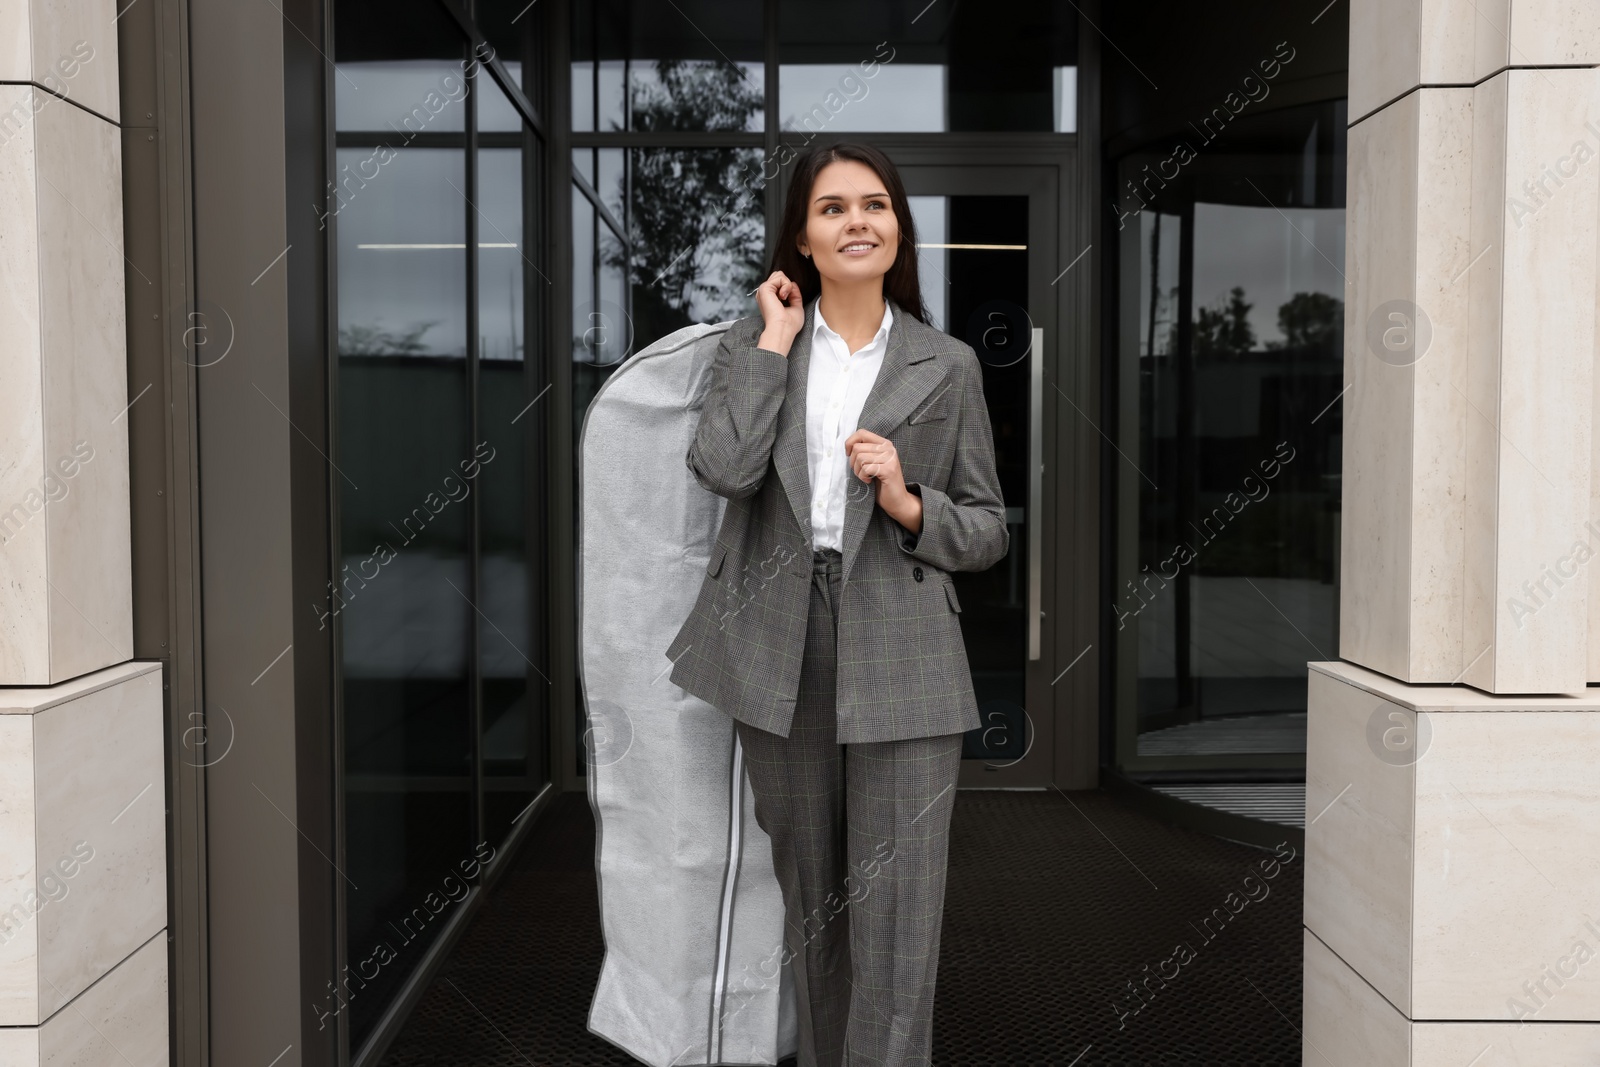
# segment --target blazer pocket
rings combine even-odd
[[[710,556],[706,569],[707,575],[714,578],[720,573],[727,550],[725,546],[718,544],[714,548]]]
[[[953,582],[946,582],[944,585],[945,594],[951,611],[960,614],[961,610]]]
[[[907,423],[913,425],[945,419],[949,416],[951,406],[950,387],[947,382],[941,386],[938,392],[919,409],[908,416]]]

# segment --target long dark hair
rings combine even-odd
[[[902,180],[892,161],[877,148],[857,142],[813,147],[797,160],[789,187],[769,272],[780,271],[799,285],[804,303],[809,304],[821,291],[821,277],[813,261],[799,253],[796,243],[805,231],[812,188],[821,169],[834,162],[853,161],[869,166],[885,184],[900,231],[902,241],[894,263],[883,278],[884,295],[924,324],[930,319],[921,294],[915,226]]]

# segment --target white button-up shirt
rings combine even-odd
[[[881,325],[871,342],[852,355],[844,339],[827,325],[817,304],[809,363],[806,398],[806,430],[808,465],[812,497],[811,519],[814,548],[832,548],[841,552],[847,489],[855,478],[844,449],[845,439],[857,429],[861,411],[883,363],[893,318],[887,299]],[[870,491],[870,484],[862,482],[861,487]]]

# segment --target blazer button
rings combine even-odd
[[[913,568],[912,574],[915,581],[920,582],[924,580],[924,575],[920,566],[918,566]]]

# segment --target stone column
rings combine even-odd
[[[0,982],[0,1063],[167,1061],[165,795],[161,665],[133,662],[127,410],[123,234],[116,9],[113,0],[0,0],[0,219]]]
[[[1600,604],[1600,510],[1596,508],[1597,289],[1600,275],[1600,6],[1568,0],[1352,0],[1340,662],[1312,665],[1309,679],[1304,1064],[1440,1066],[1595,1063],[1600,1051],[1600,899],[1600,692],[1586,686],[1599,678]]]

